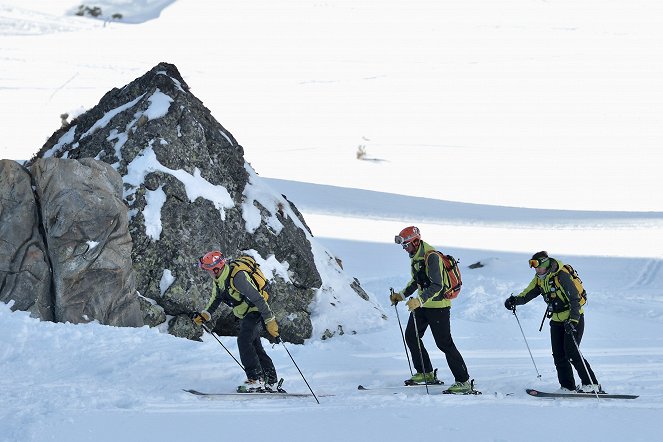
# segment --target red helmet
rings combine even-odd
[[[395,238],[395,243],[401,245],[405,248],[407,244],[412,243],[416,247],[418,247],[421,240],[420,232],[418,228],[414,226],[410,226],[403,229]]]
[[[210,251],[200,258],[199,259],[199,267],[203,269],[208,271],[212,271],[215,269],[221,270],[224,268],[226,260],[225,259],[220,251]]]

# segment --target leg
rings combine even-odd
[[[565,350],[565,332],[563,323],[550,321],[550,327],[551,343],[554,363],[556,368],[559,382],[561,387],[571,390],[575,390],[576,387],[572,368]]]
[[[244,367],[247,378],[255,380],[262,378],[263,373],[258,354],[254,343],[259,337],[259,333],[260,329],[259,324],[260,316],[257,312],[253,312],[246,315],[242,320],[240,324],[240,328],[237,340],[240,355],[240,359]]]
[[[278,378],[275,367],[272,360],[266,352],[263,346],[259,334],[254,341],[253,345],[255,349],[257,355],[262,369],[264,380],[266,384],[275,384],[278,382]],[[259,317],[260,324],[263,320]]]
[[[411,312],[405,331],[405,339],[411,355],[413,364],[418,373],[429,373],[433,371],[432,365],[427,351],[424,346],[423,342],[421,338],[425,332],[428,326],[427,321],[423,312],[424,308],[419,308]],[[417,329],[419,330],[415,330],[414,319],[414,315],[416,315]],[[418,331],[419,340],[417,340],[417,333]],[[424,365],[422,368],[422,356]]]
[[[462,356],[456,347],[451,336],[450,325],[450,308],[434,309],[423,309],[424,310],[429,322],[434,339],[438,348],[445,354],[447,362],[456,382],[466,382],[470,378]]]
[[[580,344],[584,330],[584,315],[581,315],[578,323],[576,327],[575,342],[573,340],[571,335],[567,334],[565,335],[564,348],[568,358],[580,377],[582,385],[595,384],[599,384],[592,369],[586,359],[581,359],[580,353],[578,348]]]

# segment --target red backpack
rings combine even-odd
[[[430,253],[436,253],[443,264],[444,271],[443,274],[443,296],[448,299],[454,299],[459,295],[462,284],[462,279],[458,262],[453,256],[444,254],[438,251],[431,251],[426,253],[424,259],[426,263]]]

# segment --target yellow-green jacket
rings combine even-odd
[[[548,305],[549,310],[552,314],[551,321],[559,322],[563,322],[569,319],[577,322],[584,310],[580,304],[579,294],[568,272],[561,271],[563,263],[556,259],[550,258],[551,262],[551,267],[547,274],[540,278],[536,275],[527,287],[515,297],[515,304],[519,305],[527,303],[541,294]],[[559,280],[559,285],[554,281]]]
[[[274,315],[265,299],[260,293],[247,272],[243,271],[238,271],[234,277],[230,277],[231,265],[226,265],[223,270],[214,281],[211,297],[205,309],[211,314],[216,310],[221,302],[231,307],[235,316],[241,319],[248,313],[256,311],[260,312],[264,322],[274,317]]]
[[[418,249],[411,257],[411,272],[412,278],[401,292],[406,298],[416,291],[421,299],[423,308],[445,308],[451,306],[451,300],[444,298],[443,265],[437,253],[429,253],[426,264],[424,258],[428,252],[435,251],[435,248],[422,240]]]

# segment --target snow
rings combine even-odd
[[[662,431],[663,385],[663,207],[657,181],[663,161],[660,116],[663,112],[663,6],[652,2],[496,0],[327,2],[314,0],[230,1],[95,1],[107,13],[121,12],[126,19],[112,22],[71,16],[81,3],[68,0],[2,0],[0,8],[0,157],[23,161],[36,153],[67,111],[72,117],[95,105],[107,90],[128,83],[163,60],[176,64],[193,92],[244,147],[251,184],[245,191],[244,219],[249,227],[260,221],[252,201],[297,220],[281,193],[296,204],[311,229],[316,262],[330,292],[357,278],[389,319],[385,320],[347,299],[331,309],[320,296],[311,307],[315,337],[342,317],[357,317],[361,330],[338,330],[331,340],[311,339],[303,345],[285,345],[315,392],[321,394],[319,406],[312,398],[237,400],[204,400],[181,391],[185,388],[228,393],[244,379],[240,368],[209,334],[200,342],[186,341],[147,327],[135,329],[39,322],[0,303],[0,441],[176,440],[193,437],[245,438],[255,428],[255,437],[292,441],[436,440],[471,441],[591,440],[657,440]],[[401,289],[408,279],[408,258],[392,239],[403,226],[420,226],[425,240],[462,260],[464,288],[452,309],[452,334],[482,395],[457,398],[413,389],[398,393],[358,392],[355,387],[399,385],[410,374],[394,309],[387,300],[389,288]],[[504,298],[523,289],[532,277],[527,258],[542,248],[578,269],[589,293],[582,349],[607,392],[640,394],[636,401],[552,401],[527,397],[524,388],[557,389],[547,330],[538,332],[544,305],[539,299],[518,309],[518,316],[542,379],[538,378],[516,320],[502,305]],[[199,175],[160,166],[151,147],[164,141],[156,138],[128,168],[127,197],[151,169],[171,174],[184,183],[190,200],[201,197],[213,200],[220,212],[233,203],[224,188],[204,182]],[[284,347],[264,342],[288,391],[309,391]],[[158,239],[162,189],[150,193],[148,229]],[[253,253],[267,274],[288,278],[288,263]],[[442,380],[452,382],[444,357],[427,334],[424,340]],[[169,97],[155,92],[146,118],[160,118],[170,107]],[[165,269],[159,284],[163,292],[177,276]],[[235,339],[221,336],[221,342],[237,357]],[[366,160],[355,159],[359,145],[366,149]],[[130,126],[116,133],[118,148]],[[73,140],[68,132],[53,149]],[[280,227],[275,216],[268,226],[277,233]],[[346,273],[338,272],[335,258],[341,259]],[[471,271],[467,266],[480,261],[485,266]],[[408,313],[398,306],[403,326]]]
[[[143,214],[145,221],[146,231],[146,235],[152,239],[157,240],[160,238],[162,230],[161,217],[161,210],[166,201],[166,195],[163,190],[163,186],[160,186],[154,191],[147,190],[145,194],[146,205],[143,210]]]

